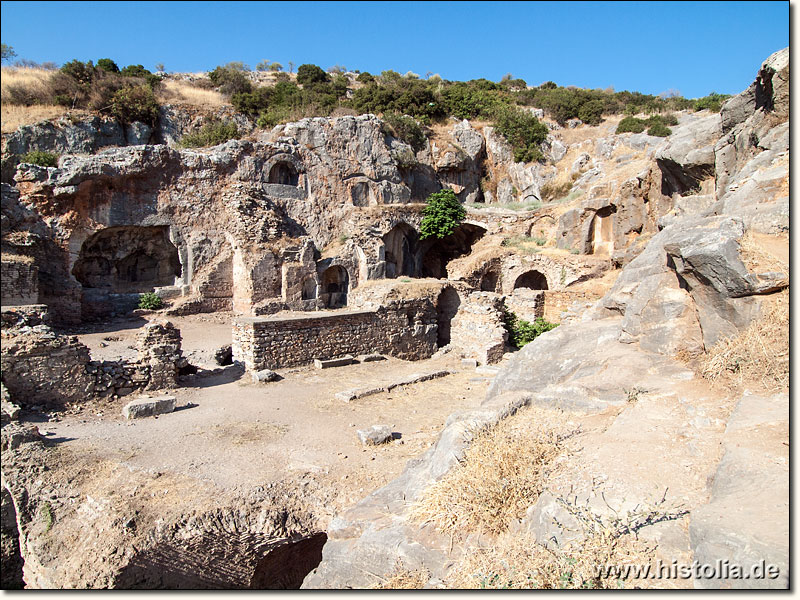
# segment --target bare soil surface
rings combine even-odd
[[[182,377],[183,387],[167,392],[178,399],[175,413],[129,421],[123,418],[121,409],[133,396],[89,403],[56,415],[40,428],[65,449],[101,457],[136,468],[206,480],[226,489],[243,489],[306,474],[336,489],[335,505],[347,506],[401,474],[407,460],[422,453],[434,442],[447,417],[456,410],[477,407],[483,399],[492,376],[476,374],[475,370],[462,368],[457,357],[447,354],[438,358],[413,362],[391,359],[317,371],[313,366],[280,370],[282,381],[255,384],[234,365],[215,375]],[[182,332],[184,353],[195,366],[220,369],[213,359],[214,351],[231,341],[230,313],[169,318]],[[83,329],[78,338],[91,349],[93,359],[135,358],[135,337],[145,320],[139,317]],[[347,403],[333,397],[336,392],[395,381],[405,376],[447,368],[457,372],[446,377],[395,389]],[[362,447],[356,432],[377,424],[390,425],[398,440],[376,447]]]

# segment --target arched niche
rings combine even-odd
[[[418,239],[417,231],[406,223],[399,223],[383,236],[384,248],[384,255],[386,266],[386,278],[394,278],[401,276],[415,277],[418,271],[416,258]]]
[[[547,279],[545,275],[539,271],[535,270],[530,270],[517,277],[514,284],[514,289],[525,288],[535,290],[545,290],[549,289]]]
[[[349,273],[343,266],[337,265],[333,265],[325,270],[322,274],[321,279],[321,286],[320,299],[324,308],[340,308],[347,305],[347,299],[349,288]]]

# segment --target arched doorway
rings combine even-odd
[[[440,292],[437,301],[437,323],[438,327],[437,342],[438,347],[443,347],[447,345],[451,342],[451,322],[457,312],[461,302],[460,297],[455,289],[448,286]]]
[[[524,288],[536,290],[549,290],[546,276],[540,272],[535,270],[531,270],[524,273],[517,278],[514,284],[514,289]]]
[[[347,296],[349,288],[349,275],[347,271],[344,267],[338,265],[334,265],[325,270],[322,275],[321,282],[322,293],[320,295],[321,302],[325,308],[339,308],[347,305]]]
[[[398,223],[383,237],[387,278],[394,278],[400,276],[414,277],[417,273],[416,262],[416,249],[418,236],[416,230],[406,223]]]

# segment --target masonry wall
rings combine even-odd
[[[239,318],[233,324],[233,348],[234,360],[243,362],[248,370],[272,369],[307,364],[316,359],[330,359],[350,354],[381,353],[408,360],[417,360],[429,357],[437,350],[437,317],[435,307],[428,299],[394,301],[376,310],[337,312],[326,312],[300,317],[278,318]]]
[[[3,310],[2,351],[0,355],[3,382],[13,402],[23,407],[40,405],[58,406],[91,398],[102,398],[114,395],[123,396],[142,389],[152,390],[176,387],[178,368],[183,363],[180,334],[169,322],[148,324],[138,336],[139,360],[132,362],[122,360],[114,361],[91,361],[89,349],[74,336],[58,335],[45,325],[41,314]]]
[[[0,294],[3,306],[26,305],[38,303],[38,269],[30,259],[10,260],[3,257],[0,267]]]

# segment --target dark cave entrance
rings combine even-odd
[[[448,278],[447,265],[452,260],[470,253],[474,244],[486,234],[486,229],[480,226],[466,223],[462,223],[455,229],[453,233],[441,239],[430,239],[423,241],[421,245],[422,265],[422,276],[443,279]]]

